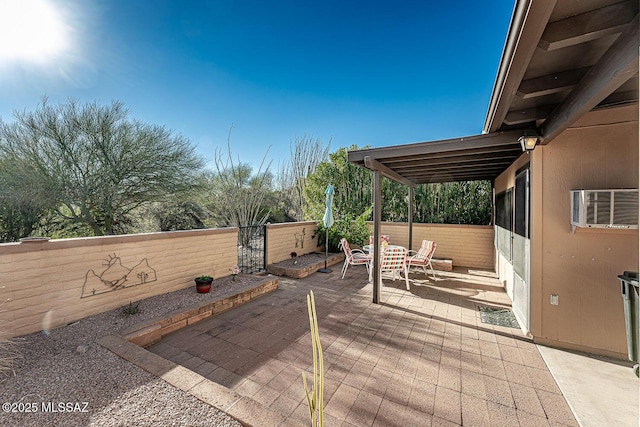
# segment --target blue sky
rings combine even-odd
[[[383,146],[471,135],[481,131],[515,0],[382,2],[370,1],[289,1],[91,0],[14,0],[30,4],[31,11],[47,5],[65,38],[55,50],[28,57],[13,56],[1,47],[13,45],[18,34],[0,33],[0,119],[11,122],[13,110],[34,110],[44,94],[54,103],[73,98],[83,102],[120,100],[129,108],[131,117],[167,127],[189,138],[202,156],[212,163],[216,147],[226,151],[227,133],[233,124],[231,143],[234,156],[257,167],[268,147],[273,169],[289,157],[290,141],[307,134],[331,144],[331,151],[347,146]],[[29,26],[35,14],[7,18],[11,9],[0,14],[15,23],[24,20],[13,32]],[[55,39],[50,34],[36,45]]]

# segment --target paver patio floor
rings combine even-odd
[[[511,302],[492,271],[457,269],[452,273],[438,272],[436,281],[419,274],[411,274],[411,291],[404,289],[404,280],[385,279],[381,294],[381,304],[372,304],[372,288],[364,268],[350,267],[344,280],[340,279],[338,265],[328,274],[317,273],[301,280],[281,278],[279,289],[233,310],[207,319],[171,334],[147,350],[184,366],[216,382],[257,401],[290,419],[308,424],[309,416],[301,375],[304,370],[311,381],[312,357],[306,301],[308,290],[314,289],[325,367],[325,426],[427,426],[431,425],[512,426],[578,425],[566,401],[536,347],[520,330],[482,323],[476,306],[510,307]]]

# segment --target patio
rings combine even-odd
[[[517,329],[482,323],[477,306],[510,307],[510,301],[493,272],[456,268],[453,273],[439,272],[437,282],[427,281],[422,274],[412,275],[411,291],[404,290],[404,281],[385,280],[379,305],[371,303],[372,290],[364,268],[350,268],[344,280],[340,280],[338,267],[329,274],[315,274],[302,280],[280,279],[280,289],[243,306],[175,332],[148,349],[244,396],[251,398],[279,414],[290,423],[308,424],[308,410],[302,385],[301,372],[311,375],[311,350],[305,294],[311,289],[315,291],[321,338],[325,355],[325,420],[327,426],[410,425],[579,425],[536,346]]]

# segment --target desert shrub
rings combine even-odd
[[[371,233],[371,227],[367,222],[371,216],[371,207],[359,216],[351,214],[342,215],[339,219],[335,220],[334,224],[329,229],[328,250],[331,252],[340,252],[339,243],[342,238],[346,238],[351,245],[356,245],[361,246],[368,243],[369,237]],[[324,224],[320,223],[315,236],[318,240],[318,245],[324,245],[325,241],[326,231]]]
[[[9,338],[7,333],[3,328],[4,324],[0,323],[0,383],[13,371],[16,361],[21,357],[14,341]],[[4,305],[0,304],[0,308]]]

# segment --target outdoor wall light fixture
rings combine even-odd
[[[518,139],[521,145],[523,152],[529,152],[533,150],[537,144],[538,140],[538,136],[535,132],[525,131],[525,134]]]

